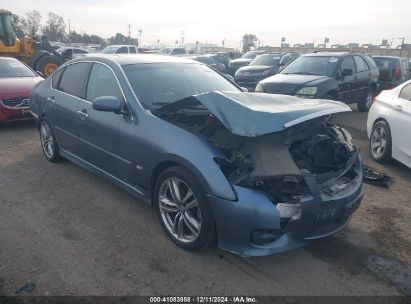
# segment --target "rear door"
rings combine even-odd
[[[79,111],[83,113],[83,117],[80,121],[81,153],[84,160],[114,177],[128,183],[133,185],[136,171],[133,164],[134,152],[132,145],[135,132],[135,125],[131,115],[119,114],[108,112],[98,111],[93,109],[93,100],[102,96],[114,96],[124,101],[126,101],[114,72],[107,65],[99,63],[94,63],[91,70],[86,91],[86,98],[80,102]]]
[[[85,83],[91,64],[83,62],[71,64],[53,74],[52,82],[52,89],[47,99],[46,117],[51,123],[59,145],[63,149],[73,154],[80,155],[79,140],[79,119],[78,108],[81,98],[84,98]]]

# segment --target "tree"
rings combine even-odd
[[[51,12],[49,12],[48,17],[48,19],[46,23],[46,27],[45,25],[42,30],[43,34],[47,36],[50,41],[63,41],[65,40],[67,35],[65,31],[66,27],[63,17],[60,16]]]
[[[108,38],[108,42],[110,45],[115,44],[129,44],[139,46],[138,39],[134,38],[131,38],[127,37],[120,33],[116,33],[115,36]]]
[[[244,36],[242,38],[242,49],[243,53],[250,51],[251,47],[255,47],[255,42],[259,40],[258,39],[256,35],[252,34],[244,34]]]
[[[28,12],[27,11],[25,19],[24,17],[20,17],[19,20],[19,25],[25,35],[31,38],[33,38],[37,37],[40,32],[41,26],[41,13],[36,10],[32,10]]]

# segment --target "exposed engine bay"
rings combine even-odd
[[[304,179],[303,175],[312,175],[318,177],[319,182],[329,181],[338,177],[339,172],[352,165],[358,154],[357,148],[351,143],[351,136],[347,131],[333,124],[324,116],[305,121],[290,127],[280,132],[276,132],[254,137],[249,137],[237,135],[230,131],[206,108],[200,104],[193,101],[187,100],[184,105],[174,108],[170,107],[155,114],[163,119],[192,132],[206,138],[224,154],[225,158],[215,159],[228,180],[231,184],[263,191],[275,203],[297,203],[305,196],[309,195],[309,191]],[[332,189],[336,194],[343,186]]]

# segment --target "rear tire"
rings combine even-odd
[[[43,151],[44,154],[47,160],[54,163],[54,162],[58,162],[62,160],[61,156],[59,154],[59,147],[56,140],[54,133],[50,125],[47,121],[43,119],[43,120],[40,121],[39,125],[40,139]]]
[[[38,71],[45,77],[47,77],[54,72],[54,70],[58,68],[60,65],[64,63],[64,61],[60,58],[54,55],[46,55],[42,57],[36,62],[35,67],[36,71]]]
[[[374,124],[370,137],[369,144],[371,156],[375,161],[382,163],[386,163],[391,161],[392,149],[392,141],[390,127],[386,121],[379,121]]]
[[[180,166],[175,166],[167,169],[160,174],[155,186],[153,199],[160,223],[168,237],[179,247],[188,251],[198,251],[206,248],[211,244],[214,239],[215,233],[215,226],[213,214],[204,194],[204,190],[196,177],[186,169]]]
[[[375,90],[371,88],[369,88],[365,97],[364,100],[357,102],[357,104],[359,111],[363,112],[367,112],[370,108],[372,104]]]

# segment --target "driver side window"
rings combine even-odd
[[[354,74],[356,72],[355,65],[354,61],[352,56],[349,56],[344,58],[341,64],[340,69],[341,73],[344,69],[351,69]]]
[[[91,102],[95,99],[102,96],[113,96],[119,98],[120,100],[124,100],[121,90],[117,81],[112,71],[107,67],[101,64],[94,63],[91,70],[88,83],[86,95],[86,100]]]

